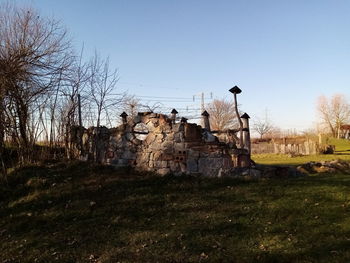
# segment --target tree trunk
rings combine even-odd
[[[19,135],[20,136],[19,141],[19,154],[20,160],[22,164],[30,158],[29,154],[29,147],[27,130],[28,112],[28,105],[25,104],[21,99],[17,99],[16,104],[16,108],[18,117],[18,121]]]
[[[7,170],[4,158],[4,135],[5,129],[4,125],[5,121],[4,106],[4,100],[3,91],[0,86],[0,160],[1,172],[6,179],[7,171]]]
[[[70,143],[71,123],[71,119],[69,115],[67,117],[67,121],[65,127],[65,133],[64,140],[65,142],[66,156],[69,160],[70,159],[72,158],[71,154]]]

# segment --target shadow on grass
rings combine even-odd
[[[226,178],[160,177],[136,173],[130,170],[116,171],[109,167],[97,167],[79,163],[73,163],[23,169],[10,176],[9,187],[0,204],[0,238],[4,241],[1,245],[0,260],[10,262],[98,262],[156,262],[311,262],[347,262],[350,258],[349,252],[345,248],[349,246],[350,212],[349,193],[350,177],[343,175],[331,176],[327,175],[288,179],[255,180],[249,181]]]

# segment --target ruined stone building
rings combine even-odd
[[[341,125],[340,130],[340,137],[345,139],[349,139],[350,141],[350,124],[343,124],[345,125]]]
[[[251,153],[254,154],[264,154],[269,153],[280,154],[303,155],[315,155],[321,153],[321,146],[316,140],[311,138],[301,136],[299,137],[292,137],[276,138],[263,141],[253,141]]]
[[[250,145],[248,119],[250,117],[246,114],[242,117],[246,126],[243,130],[243,146],[237,140],[236,131],[210,132],[209,115],[205,111],[202,115],[204,119],[204,128],[194,123],[188,123],[186,119],[177,120],[176,116],[177,112],[173,110],[171,116],[149,112],[140,112],[135,118],[129,118],[125,113],[121,115],[123,122],[119,127],[109,129],[105,127],[92,127],[88,129],[77,127],[72,131],[71,142],[79,158],[85,160],[94,160],[101,163],[117,166],[130,166],[138,170],[154,172],[161,175],[170,174],[201,174],[205,176],[217,176],[222,169],[230,169],[234,167],[247,167],[251,164],[249,149]]]

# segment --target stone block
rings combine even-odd
[[[184,142],[184,136],[182,132],[178,132],[174,134],[174,141],[177,143]]]
[[[125,159],[129,159],[129,160],[131,159],[135,159],[135,154],[132,152],[128,150],[126,151],[124,151],[121,157],[121,158]]]
[[[139,154],[137,158],[139,162],[149,162],[150,157],[150,153],[141,153],[143,154]]]
[[[187,150],[185,143],[181,142],[179,143],[174,143],[174,153],[177,153],[175,154],[179,153],[180,150],[182,152]]]
[[[157,168],[167,168],[168,166],[168,162],[166,161],[154,161],[154,167]]]
[[[169,154],[163,153],[160,158],[160,160],[165,161],[170,161],[174,160],[174,156],[171,154]]]
[[[162,148],[162,152],[168,154],[170,154],[174,152],[174,144],[173,142],[165,141],[164,143],[163,141]]]
[[[187,151],[187,155],[190,160],[190,158],[194,159],[198,159],[200,155],[200,152],[199,151],[195,151],[195,150],[190,149]]]
[[[217,176],[218,173],[220,168],[222,168],[223,163],[222,158],[200,158],[198,161],[198,171],[204,175],[202,176]]]
[[[133,133],[129,132],[125,134],[125,138],[129,141],[133,140],[135,137]]]
[[[217,138],[211,133],[207,131],[206,131],[202,133],[203,138],[205,141],[206,142],[213,142],[217,141]]]
[[[179,163],[186,163],[186,156],[184,155],[174,155],[174,161],[175,161]]]
[[[149,133],[146,138],[144,142],[148,145],[152,144],[155,140],[156,138],[155,134],[153,133]]]
[[[172,128],[169,123],[164,124],[166,125],[161,126],[162,128],[162,132],[167,133],[168,133],[172,132]]]
[[[188,172],[187,171],[187,168],[185,164],[183,163],[179,163],[181,172],[184,173]]]
[[[160,117],[158,113],[152,113],[154,112],[150,113],[146,116],[150,119],[157,119],[157,122],[159,117]]]
[[[133,121],[135,122],[133,123],[138,123],[142,121],[142,116],[138,115],[136,116],[135,116]]]
[[[211,152],[209,152],[209,157],[212,158],[222,158],[223,156],[223,154],[221,150],[215,150]]]
[[[223,159],[223,163],[222,167],[227,169],[233,167],[233,162],[230,156],[223,156],[222,159]]]
[[[187,159],[187,172],[198,172],[198,164],[196,159],[190,158],[192,159]]]
[[[150,123],[152,124],[154,128],[157,128],[159,125],[159,120],[155,118],[152,118]],[[150,131],[152,129],[151,127]]]
[[[167,133],[165,139],[166,140],[172,142],[174,141],[174,133],[170,132],[172,133]]]
[[[169,161],[168,164],[171,171],[171,172],[175,173],[181,171],[179,163],[173,161]]]
[[[157,172],[156,170],[157,174],[164,176],[168,174],[170,174],[170,172],[171,172],[169,168],[160,168],[162,169],[158,169]]]
[[[161,167],[163,168],[167,168],[168,166],[168,162],[166,161],[161,161]]]
[[[117,162],[118,166],[127,166],[128,164],[128,160],[126,159],[118,159]]]
[[[200,158],[208,158],[209,157],[209,153],[202,151],[200,151]]]
[[[160,143],[154,142],[156,143],[151,143],[153,144],[149,145],[149,149],[150,148],[152,152],[161,151],[162,149],[162,147],[161,143]]]
[[[186,141],[201,141],[202,139],[202,134],[201,127],[196,124],[188,123],[186,123],[184,127],[185,135],[185,137],[184,135]]]
[[[158,152],[153,153],[153,159],[156,161],[161,159],[162,152],[160,151],[156,151]]]
[[[184,130],[184,124],[180,123],[175,123],[177,124],[173,124],[172,127],[172,131],[176,133],[179,132],[183,132]]]

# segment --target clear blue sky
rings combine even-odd
[[[119,1],[105,0],[101,1],[75,0],[21,0],[16,3],[30,3],[44,15],[53,16],[62,20],[74,39],[77,48],[84,42],[88,54],[96,48],[104,56],[109,55],[113,66],[118,67],[120,76],[119,90],[128,90],[130,94],[144,96],[185,97],[189,102],[163,102],[168,107],[183,107],[187,104],[198,109],[199,101],[191,102],[192,95],[205,91],[208,97],[212,91],[215,98],[231,97],[227,90],[236,84],[244,91],[238,96],[243,110],[252,116],[262,116],[266,107],[272,121],[281,128],[302,130],[310,127],[316,120],[316,101],[318,96],[323,94],[329,96],[337,92],[350,96],[350,1],[295,0],[291,1],[246,0],[238,1],[199,1],[181,0],[173,1],[131,0]]]

